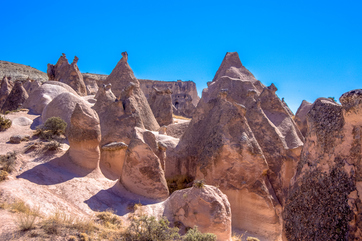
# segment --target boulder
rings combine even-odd
[[[157,121],[160,126],[171,124],[173,123],[173,119],[172,115],[173,113],[171,91],[170,89],[162,91],[154,87],[148,100],[149,103],[153,113]]]
[[[127,52],[122,53],[122,58],[112,72],[105,81],[105,84],[111,84],[111,88],[113,93],[123,102],[127,102],[131,99],[132,105],[136,108],[131,111],[136,113],[145,128],[149,130],[155,131],[159,129],[159,126],[154,116],[146,98],[145,98],[144,94],[140,88],[140,85],[137,79],[136,79],[132,70],[127,62],[128,56]]]
[[[62,82],[56,81],[47,81],[42,84],[44,85],[55,85],[60,86],[64,88],[69,92],[77,96],[78,96],[77,92],[70,86],[67,84]]]
[[[37,88],[33,91],[30,93],[29,98],[25,101],[24,106],[24,108],[26,108],[30,109],[32,113],[37,114],[41,114],[46,106],[57,96],[61,94],[69,91],[63,87],[57,85],[49,84],[43,84],[43,85]],[[55,81],[50,81],[53,82]]]
[[[44,109],[41,117],[43,122],[45,122],[48,118],[53,117],[59,117],[64,120],[67,124],[66,135],[68,135],[69,130],[71,123],[71,117],[76,105],[79,104],[80,108],[84,110],[88,110],[90,107],[88,103],[78,96],[76,96],[73,94],[68,92],[64,92],[55,97]]]
[[[313,103],[307,115],[307,126],[306,141],[303,148],[296,175],[293,181],[283,212],[285,237],[289,240],[306,240],[310,239],[319,240],[359,240],[362,235],[362,227],[361,196],[362,192],[361,131],[362,90],[353,90],[342,95],[340,99],[342,106],[330,99],[320,98]]]
[[[64,53],[63,53],[56,64],[57,65],[48,64],[48,67],[47,72],[49,80],[53,80],[65,83],[72,87],[76,92],[78,95],[83,96],[87,95],[87,92],[86,87],[84,83],[82,74],[81,74],[77,65],[78,60],[78,56],[75,56],[73,61],[70,65],[69,63]]]
[[[305,100],[303,100],[296,113],[294,120],[299,129],[304,137],[306,137],[307,131],[307,115],[313,104]]]
[[[13,125],[24,126],[30,126],[33,122],[34,121],[26,117],[18,117],[14,119],[13,118],[12,123]]]
[[[1,109],[2,114],[3,113],[7,111],[10,111],[15,110],[21,107],[29,96],[25,89],[24,88],[21,81],[16,81],[15,84],[10,93],[6,99]]]
[[[212,233],[216,235],[218,241],[231,241],[231,211],[229,202],[226,195],[221,192],[218,188],[209,185],[205,185],[201,187],[194,187],[176,191],[166,200],[164,215],[168,218],[171,223],[177,224],[183,233],[186,228],[192,228],[197,225],[199,231],[206,233]]]
[[[169,196],[169,192],[166,181],[164,173],[162,169],[161,164],[159,158],[155,155],[150,146],[145,143],[140,139],[134,138],[130,143],[127,150],[122,172],[120,180],[124,187],[131,192],[151,199],[158,200],[165,200]]]
[[[10,94],[13,87],[10,83],[7,77],[5,76],[4,76],[1,82],[0,93],[0,110],[2,106],[5,103],[6,99],[9,95]]]
[[[76,103],[74,110],[71,115],[69,129],[67,135],[66,134],[70,146],[69,151],[69,155],[72,162],[78,165],[87,169],[95,169],[99,167],[100,153],[99,145],[101,138],[101,133],[99,119],[97,113],[88,106]],[[68,93],[69,96],[73,94]]]

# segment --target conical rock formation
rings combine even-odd
[[[21,81],[16,81],[15,84],[10,93],[7,97],[3,105],[2,104],[1,112],[3,113],[7,111],[10,111],[15,110],[22,106],[26,100],[29,96],[25,89],[24,89],[23,85]]]
[[[313,104],[305,100],[303,100],[296,113],[294,120],[296,124],[300,130],[303,136],[306,137],[307,131],[307,115]]]
[[[8,78],[5,76],[4,76],[1,82],[0,93],[0,110],[2,106],[5,103],[6,99],[9,95],[10,94],[12,89],[12,85],[10,85]]]
[[[173,119],[172,114],[173,114],[172,99],[172,94],[171,90],[163,90],[163,91],[156,89],[158,88],[153,87],[153,89],[148,100],[149,103],[153,113],[157,121],[160,126],[168,125],[173,123]]]
[[[86,87],[83,80],[83,75],[81,74],[77,65],[78,59],[79,58],[75,56],[75,57],[72,63],[70,65],[64,53],[59,59],[56,65],[48,64],[48,68],[47,72],[49,80],[53,80],[62,82],[72,87],[76,92],[78,95],[83,96],[87,95],[87,92]]]

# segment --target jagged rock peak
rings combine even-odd
[[[245,80],[250,79],[255,80],[255,78],[253,74],[243,66],[240,60],[239,56],[237,52],[227,52],[219,68],[214,77],[213,82],[217,80],[221,77],[223,76],[227,76],[233,78],[238,78],[242,80]]]

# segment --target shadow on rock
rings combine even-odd
[[[91,173],[94,170],[87,170],[76,165],[71,162],[67,151],[63,156],[55,158],[49,161],[42,164],[38,165],[31,169],[26,171],[16,177],[18,178],[22,178],[30,181],[39,185],[52,185],[62,183],[74,178],[79,177],[83,177]],[[41,162],[44,160],[42,159],[37,161]]]
[[[126,214],[134,211],[135,204],[142,204],[142,206],[158,203],[158,201],[153,200],[145,198],[145,197],[134,194],[126,190],[118,180],[114,186],[106,190],[102,190],[84,202],[93,210],[100,212],[110,210],[108,209],[114,210],[115,214],[122,216]]]

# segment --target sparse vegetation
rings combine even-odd
[[[167,182],[168,188],[171,194],[175,191],[187,188],[187,187],[191,187],[191,184],[193,180],[190,176],[184,175],[177,175],[176,177],[170,178],[166,180]]]
[[[205,181],[203,180],[195,180],[193,186],[197,188],[203,188],[205,185]]]
[[[52,118],[48,118],[45,123],[41,126],[37,127],[37,129],[35,133],[35,135],[37,135],[42,139],[46,139],[50,140],[55,138],[56,137],[62,135],[60,134],[65,134],[65,130],[67,126],[67,123],[59,117],[50,117]]]
[[[178,119],[187,120],[191,120],[191,118],[183,117],[184,116],[174,115],[173,113],[172,117]]]
[[[0,131],[4,131],[11,127],[12,123],[12,121],[4,116],[0,115]]]
[[[247,237],[247,241],[260,241],[258,238],[252,237]]]
[[[121,227],[122,225],[122,221],[119,216],[115,215],[113,210],[106,210],[108,211],[101,212],[96,215],[96,216],[101,224],[102,225],[108,228],[113,229],[117,229]]]
[[[327,98],[335,102],[336,104],[337,102],[335,98],[335,97],[329,97]]]
[[[198,229],[196,225],[194,228],[188,230],[186,234],[184,235],[182,240],[185,241],[216,241],[217,239],[216,235],[215,234],[207,233],[201,233]]]
[[[10,152],[5,155],[1,155],[0,158],[0,181],[2,181],[6,180],[7,176],[14,171],[15,167],[15,162],[17,158],[16,156],[16,152]]]
[[[33,229],[35,227],[35,223],[36,219],[40,217],[39,211],[39,207],[34,209],[30,209],[27,205],[26,207],[27,207],[25,212],[21,213],[19,217],[18,218],[18,224],[21,231],[25,231]]]
[[[55,151],[60,149],[60,143],[58,141],[54,140],[51,141],[45,145],[45,148],[50,151]]]
[[[131,224],[127,229],[124,234],[124,240],[129,241],[161,241],[176,240],[180,240],[180,236],[178,233],[178,228],[169,228],[169,221],[164,217],[157,221],[155,217],[150,217],[144,215],[140,217],[134,217]]]

